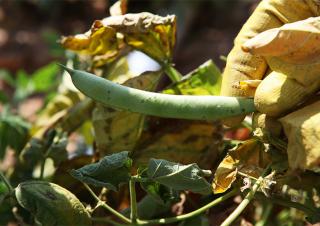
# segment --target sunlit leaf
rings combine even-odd
[[[193,192],[198,193],[207,194],[211,192],[211,186],[203,176],[208,176],[207,172],[199,168],[197,164],[182,165],[178,163],[175,163],[160,159],[150,159],[147,172],[148,178],[168,187],[177,190],[189,190]]]
[[[117,191],[119,186],[123,183],[129,182],[130,176],[130,171],[132,160],[128,156],[128,152],[121,152],[114,154],[110,155],[103,158],[97,163],[90,164],[76,170],[72,170],[70,173],[73,177],[85,183],[94,185],[99,186],[105,187],[112,190]]]
[[[39,92],[46,91],[51,87],[56,84],[57,84],[57,75],[59,71],[59,66],[54,62],[55,63],[51,63],[41,68],[34,72],[31,76],[31,82],[33,83],[34,91]]]
[[[107,63],[126,53],[125,49],[129,47],[142,51],[152,58],[163,64],[171,62],[172,58],[173,50],[175,44],[176,26],[176,20],[175,16],[162,17],[148,13],[139,13],[137,14],[128,14],[109,17],[102,20],[96,20],[89,31],[84,34],[62,38],[61,42],[64,48],[78,52],[83,54],[87,54],[93,56],[97,66]]]
[[[117,39],[116,34],[116,30],[110,27],[103,26],[100,21],[95,21],[90,31],[84,34],[74,35],[76,36],[70,36],[62,38],[61,42],[64,48],[71,50],[76,51],[83,54],[96,55],[101,55],[108,54],[112,55],[118,52]]]
[[[235,180],[238,172],[257,178],[259,177],[263,169],[270,161],[270,156],[264,151],[265,149],[264,144],[256,138],[251,139],[239,144],[237,147],[230,151],[227,155],[219,165],[215,173],[213,184],[212,183],[214,193],[222,193],[226,191],[232,184]]]
[[[15,84],[16,84],[16,89],[14,94],[14,98],[19,101],[34,93],[39,92],[48,92],[54,87],[58,85],[59,80],[57,78],[57,74],[58,76],[59,69],[58,65],[54,62],[40,68],[30,75],[25,72],[24,70],[20,70],[17,72]]]
[[[161,63],[170,62],[172,58],[173,50],[175,44],[176,28],[176,20],[175,16],[169,16],[163,17],[144,12],[145,13],[131,14],[127,14],[122,16],[110,17],[106,18],[101,21],[104,26],[109,26],[115,28],[119,32],[123,34],[125,42],[130,46],[145,53],[152,58]]]
[[[184,76],[182,80],[172,85],[163,91],[163,93],[171,94],[192,95],[220,95],[220,90],[222,78],[221,73],[217,66],[210,60],[209,60],[190,73],[188,75]]]
[[[35,219],[43,225],[53,226],[56,225],[64,225],[69,226],[80,225],[87,226],[91,225],[91,220],[89,214],[79,200],[72,193],[56,184],[46,182],[42,181],[30,181],[21,183],[15,190],[15,194],[18,202],[21,206],[29,211],[34,215]]]
[[[95,62],[95,66],[100,66],[106,63],[110,63],[116,59],[120,53],[120,50],[125,48],[125,45],[123,45],[123,41],[121,37],[117,36],[117,32],[114,28],[107,26],[103,26],[100,20],[96,20],[89,31],[83,34],[79,34],[74,36],[62,37],[61,43],[63,47],[69,50],[75,51],[81,54],[89,55],[94,57],[93,61]]]

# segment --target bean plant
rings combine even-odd
[[[58,93],[54,95],[32,125],[13,113],[14,105],[36,91],[35,85],[18,92],[11,105],[6,96],[6,111],[0,116],[0,158],[4,159],[8,149],[14,150],[17,159],[14,168],[0,173],[0,224],[5,225],[13,221],[23,225],[178,225],[210,225],[207,215],[209,209],[217,210],[224,206],[232,206],[231,211],[220,224],[224,226],[233,225],[243,218],[242,213],[246,210],[257,216],[253,221],[258,225],[302,225],[305,220],[311,223],[320,222],[319,196],[320,186],[317,172],[293,172],[289,169],[286,152],[286,140],[269,132],[264,126],[253,127],[247,120],[241,125],[253,131],[251,138],[245,141],[233,140],[223,140],[221,134],[223,130],[220,119],[254,113],[255,109],[252,98],[220,97],[221,73],[217,66],[210,60],[183,77],[174,66],[173,57],[176,33],[176,17],[172,15],[163,17],[147,13],[125,14],[125,1],[119,1],[111,11],[111,16],[94,22],[90,30],[84,34],[64,37],[59,41],[66,50],[67,61],[54,66],[55,74],[60,74],[55,70],[60,66],[63,77]],[[136,75],[129,71],[127,56],[134,51],[140,51],[161,65],[158,71],[149,71]],[[194,205],[185,212],[177,214],[170,213],[171,206],[181,206],[188,201]],[[74,152],[66,151],[74,133],[79,135]],[[39,82],[40,90],[47,95],[52,92],[52,86],[45,87]],[[164,85],[159,82],[166,76],[171,80]],[[182,129],[174,128],[176,123],[181,121]],[[249,204],[256,207],[254,211],[246,208]],[[201,204],[191,201],[196,196]],[[233,202],[234,198],[240,199],[237,205]],[[172,125],[163,123],[163,117]]]

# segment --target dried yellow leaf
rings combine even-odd
[[[213,193],[220,193],[224,192],[231,187],[232,183],[236,180],[237,171],[248,175],[252,177],[258,178],[261,173],[263,168],[271,161],[268,155],[264,150],[264,144],[256,138],[253,138],[238,145],[235,149],[231,150],[219,165],[215,173],[213,183]]]
[[[128,14],[108,17],[101,20],[96,20],[89,31],[84,34],[62,38],[61,43],[65,48],[84,54],[94,56],[94,61],[101,61],[98,65],[111,61],[119,55],[127,47],[132,47],[145,53],[154,59],[161,63],[166,63],[171,61],[173,50],[175,44],[176,26],[176,20],[175,16],[169,16],[163,17],[151,14],[152,13],[139,13],[137,14]]]
[[[104,26],[109,26],[115,29],[124,35],[125,42],[130,46],[145,53],[151,57],[159,62],[164,63],[167,61],[171,61],[173,50],[175,44],[176,26],[176,17],[172,15],[172,16],[161,17],[150,13],[142,12],[144,13],[132,14],[128,14],[121,16],[110,17],[106,18],[101,21]]]

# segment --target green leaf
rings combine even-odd
[[[142,181],[141,186],[155,201],[160,203],[163,204],[172,203],[173,201],[177,201],[179,198],[179,192],[175,190],[156,182],[143,182]]]
[[[21,119],[20,117],[12,115],[10,115],[4,114],[0,116],[0,160],[4,156],[6,149],[9,146],[14,149],[17,153],[21,153],[20,152],[25,145],[27,141],[28,137],[28,134],[29,124]]]
[[[165,204],[160,203],[154,200],[154,197],[150,196],[151,195],[146,195],[138,204],[138,215],[140,219],[151,219],[160,216],[164,213],[169,212],[171,208],[171,203]]]
[[[148,169],[147,173],[149,178],[150,179],[168,187],[177,190],[189,190],[196,193],[207,194],[211,193],[211,186],[204,177],[208,172],[201,169],[195,163],[187,165],[182,165],[178,163],[175,163],[164,160],[158,159],[151,159],[149,162]]]
[[[139,218],[140,219],[144,219],[144,220],[157,218],[164,215],[164,213],[168,213],[170,212],[172,203],[168,203],[164,204],[157,201],[151,195],[147,194],[137,203],[137,210]],[[127,208],[122,211],[121,211],[124,215],[129,217],[130,215],[130,208]]]
[[[56,84],[57,84],[56,79],[57,75],[59,71],[59,66],[55,63],[51,63],[39,69],[32,74],[31,79],[34,87],[34,91],[38,92],[42,92],[46,91],[51,87]]]
[[[16,84],[18,88],[22,88],[26,89],[29,83],[29,80],[28,75],[24,70],[20,70],[18,71],[16,76],[17,76]]]
[[[209,60],[190,73],[188,75],[184,76],[182,80],[170,86],[162,92],[165,93],[170,94],[191,95],[216,95],[216,96],[220,95],[220,91],[222,78],[221,73],[217,66],[213,62],[212,60]]]
[[[97,163],[90,164],[76,170],[72,170],[70,173],[73,177],[79,180],[84,183],[105,187],[114,191],[116,191],[121,184],[129,182],[130,178],[130,169],[132,164],[132,160],[128,156],[128,152],[124,151],[124,152],[117,153],[107,156],[103,158]]]
[[[79,200],[71,192],[56,184],[46,182],[42,181],[30,181],[19,184],[15,190],[15,194],[18,202],[21,206],[31,212],[34,216],[36,221],[40,222],[43,225],[50,226],[59,225],[70,226],[79,225],[84,226],[91,225],[91,220],[89,214]]]
[[[162,205],[166,205],[172,203],[176,201],[179,201],[179,192],[161,184],[157,182],[149,180],[148,180],[144,182],[140,182],[140,184],[141,188],[147,192],[149,196],[153,198],[155,202],[157,202]],[[146,178],[148,177],[147,172],[147,168],[140,167],[139,169],[138,167],[138,173],[139,177],[147,179]]]

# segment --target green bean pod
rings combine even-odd
[[[214,120],[251,113],[255,111],[253,99],[236,97],[212,96],[175,95],[163,94],[145,91],[140,90],[123,86],[84,71],[74,70],[63,66],[64,69],[68,71],[71,76],[73,83],[82,93],[96,101],[106,105],[107,106],[138,113],[155,116],[169,118],[200,120]]]

